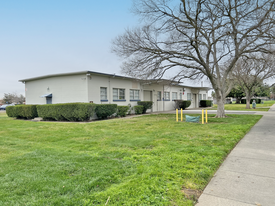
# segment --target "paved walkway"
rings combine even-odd
[[[271,206],[275,206],[275,106],[274,104],[268,112],[255,112],[255,114],[263,114],[264,116],[238,144],[232,151],[218,170],[200,197],[196,206]]]

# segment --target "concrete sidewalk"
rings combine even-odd
[[[232,151],[218,170],[200,197],[196,206],[275,206],[275,106],[274,104],[268,112],[255,112],[255,114],[260,114],[264,115],[262,118],[238,144]]]

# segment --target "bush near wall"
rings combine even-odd
[[[187,100],[174,100],[175,104],[175,109],[183,109],[183,110],[191,105],[191,101]]]
[[[138,106],[134,106],[134,110],[136,115],[142,114],[144,109],[144,106],[142,105],[136,105]]]
[[[117,104],[98,104],[97,106],[96,104],[95,112],[98,118],[101,119],[105,119],[110,116],[116,113],[117,111]]]
[[[147,109],[151,109],[153,104],[153,102],[151,101],[138,101],[137,103],[138,105],[142,105],[143,107],[143,112],[141,113],[145,114],[147,110]]]
[[[212,101],[210,100],[200,100],[200,106],[203,107],[211,107],[212,105]]]
[[[253,100],[255,100],[256,104],[260,104],[261,103],[261,99],[252,99],[250,100],[250,104],[252,104]],[[241,102],[241,104],[246,104],[246,99],[242,99]]]
[[[17,105],[15,106],[9,106],[6,108],[6,112],[9,117],[21,118],[26,119],[32,119],[36,117],[38,117],[36,105]]]
[[[128,112],[129,108],[129,106],[117,106],[117,115],[121,117],[125,117]]]
[[[90,119],[94,114],[96,104],[86,103],[66,103],[64,104],[53,104],[41,105],[37,105],[37,108],[38,116],[43,118],[45,120],[69,121],[85,121],[90,120]]]

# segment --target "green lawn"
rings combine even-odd
[[[118,119],[88,123],[67,123],[35,122],[10,119],[4,113],[0,113],[0,206],[21,205],[106,205],[167,205],[190,206],[195,204],[195,198],[191,196],[187,197],[183,192],[185,188],[202,191],[226,156],[235,145],[262,116],[252,115],[231,115],[227,118],[219,119],[209,117],[209,124],[202,124],[179,122],[175,122],[175,115],[170,114],[150,115],[128,119]]]
[[[268,111],[271,105],[272,106],[274,103],[275,105],[275,101],[273,100],[271,101],[264,101],[264,104],[258,104],[256,105],[256,109],[252,109],[252,104],[250,105],[251,109],[246,109],[246,105],[244,104],[225,104],[225,110],[236,110],[253,111]],[[212,108],[213,109],[217,109],[217,105],[215,103]]]

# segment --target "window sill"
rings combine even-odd
[[[125,102],[127,100],[123,99],[125,100],[113,100],[113,102]]]
[[[170,99],[165,99],[162,101],[170,101]]]
[[[129,100],[132,102],[136,101],[140,101],[142,100],[138,100],[132,99],[134,100]]]
[[[99,100],[102,102],[108,102],[108,100]]]

